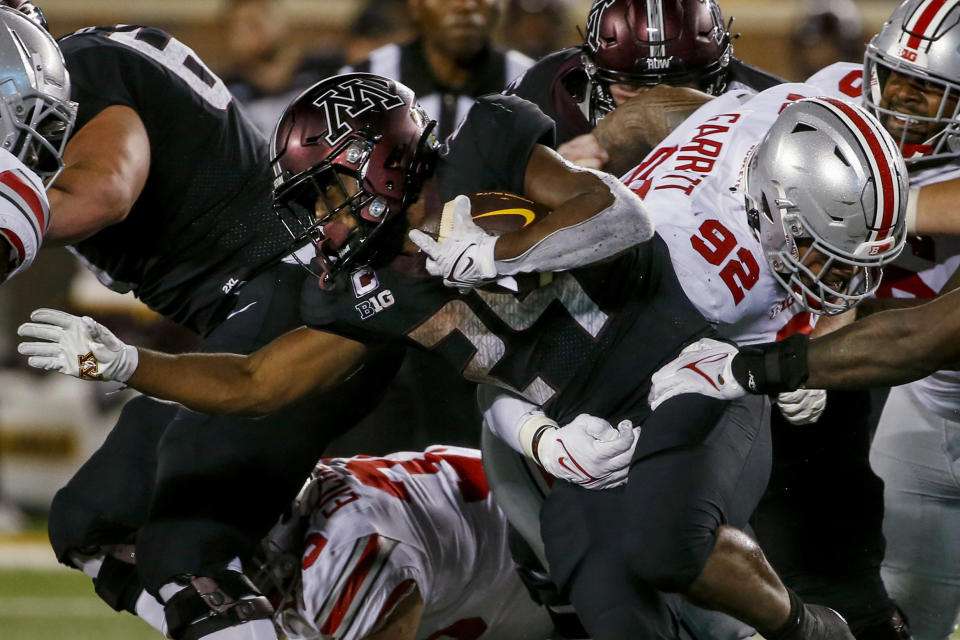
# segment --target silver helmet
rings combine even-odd
[[[787,105],[749,159],[744,180],[748,213],[774,277],[807,311],[830,316],[851,308],[879,287],[883,265],[892,261],[902,250],[906,237],[904,217],[907,199],[908,178],[905,165],[891,137],[865,109],[829,98],[809,98]]]
[[[950,159],[960,155],[960,49],[960,0],[907,0],[898,6],[880,31],[868,44],[865,60],[863,91],[865,103],[890,132],[898,143],[908,163],[924,160]],[[907,76],[906,80],[914,83],[917,90],[929,95],[938,94],[938,106],[935,113],[918,114],[908,103],[888,98],[887,106],[881,106],[884,90],[893,73]]]
[[[35,5],[29,0],[0,0],[0,6],[5,6],[18,11],[26,16],[45,30],[49,32],[49,26],[43,12],[39,7]]]
[[[29,18],[15,10],[0,6],[0,145],[37,173],[48,187],[63,168],[62,153],[76,118],[77,104],[70,101],[70,81],[63,57],[55,41],[50,34]]]

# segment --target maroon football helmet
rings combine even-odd
[[[584,65],[591,78],[591,120],[595,123],[616,107],[609,89],[610,84],[628,84],[636,86],[650,86],[659,84],[690,85],[713,95],[723,93],[727,83],[727,70],[732,54],[731,38],[716,0],[594,0],[588,17],[583,46]]]
[[[432,132],[436,123],[427,118],[409,87],[384,77],[367,73],[348,73],[323,80],[299,95],[286,109],[275,130],[271,144],[271,164],[274,175],[274,208],[299,247],[309,242],[315,245],[322,278],[326,281],[362,255],[370,258],[374,238],[382,234],[385,225],[417,200],[422,183],[432,173],[439,144]]]

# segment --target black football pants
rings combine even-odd
[[[763,397],[751,396],[727,403],[696,395],[682,395],[663,404],[644,422],[626,486],[602,491],[592,491],[562,482],[556,483],[541,512],[541,529],[552,576],[563,593],[567,593],[593,640],[631,640],[637,638],[678,638],[679,632],[672,592],[684,592],[700,573],[714,547],[716,531],[722,524],[743,528],[764,491],[770,470],[769,402]]]
[[[259,419],[207,416],[141,396],[130,401],[103,445],[54,497],[49,522],[50,539],[59,560],[69,565],[69,552],[114,543],[136,543],[136,568],[143,585],[153,592],[179,574],[210,575],[234,557],[246,558],[300,488],[329,441],[358,421],[374,403],[399,364],[399,352],[381,352],[341,388],[330,394],[314,394],[277,413]],[[239,291],[235,312],[205,339],[203,351],[249,353],[302,324],[298,306],[305,273],[298,265],[280,264],[251,281]]]
[[[807,602],[830,606],[844,615],[855,635],[862,640],[886,635],[871,635],[869,630],[889,619],[895,609],[881,581],[880,570],[885,544],[882,533],[883,483],[870,469],[868,457],[875,421],[871,420],[870,392],[832,392],[828,394],[826,410],[816,424],[793,425],[784,420],[777,409],[772,412],[774,463],[769,487],[751,521],[757,540],[786,585]]]

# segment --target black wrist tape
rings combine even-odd
[[[538,450],[539,444],[542,437],[547,431],[556,428],[553,424],[544,424],[539,427],[534,434],[531,441],[531,450],[535,461],[539,466],[543,466],[540,460]]]
[[[732,369],[735,379],[752,394],[773,394],[794,390],[802,386],[809,376],[807,357],[809,337],[802,334],[794,334],[788,338],[777,342],[742,347],[732,362]]]

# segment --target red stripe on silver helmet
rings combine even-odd
[[[900,209],[900,192],[893,171],[895,160],[894,154],[899,153],[876,121],[865,116],[864,112],[844,102],[831,98],[812,99],[823,104],[842,120],[855,135],[860,142],[870,163],[870,169],[877,182],[877,204],[876,209],[879,215],[879,225],[875,219],[867,226],[872,230],[867,242],[885,240],[896,226]]]
[[[930,38],[936,31],[943,19],[952,9],[956,4],[956,0],[925,0],[917,9],[905,25],[905,29],[910,35],[906,46],[917,51],[921,45],[921,38]]]

